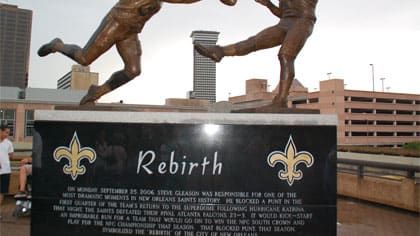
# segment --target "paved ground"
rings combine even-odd
[[[373,236],[377,235],[386,236],[420,236],[420,215],[416,213],[400,210],[393,208],[359,201],[354,199],[340,198],[338,201],[338,236]],[[5,212],[3,212],[3,217],[0,221],[0,236],[30,236],[30,217],[16,219],[12,214],[15,205],[14,199],[8,198],[5,205]]]
[[[420,215],[416,213],[389,207],[381,205],[368,203],[353,199],[344,198],[340,198],[338,202],[338,236],[374,236],[378,235],[383,236],[420,236]]]
[[[30,219],[29,217],[17,218],[13,217],[12,215],[15,205],[15,200],[11,197],[6,197],[4,203],[3,207],[3,211],[1,213],[2,218],[0,220],[0,236],[29,236],[30,234]]]

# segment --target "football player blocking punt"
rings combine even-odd
[[[109,79],[103,84],[99,86],[91,85],[87,93],[80,102],[81,105],[94,102],[102,96],[119,87],[141,74],[141,57],[142,51],[138,35],[142,30],[147,21],[161,9],[162,3],[191,4],[202,0],[119,0],[106,15],[97,29],[83,48],[77,45],[69,44],[64,43],[61,39],[57,38],[48,43],[41,46],[38,52],[39,56],[44,57],[52,53],[59,52],[74,60],[79,64],[85,66],[89,65],[114,45],[116,45],[118,52],[124,63],[124,69],[113,73]],[[220,0],[223,4],[231,6],[235,5],[237,0]]]
[[[255,51],[274,47],[282,45],[279,51],[278,56],[281,68],[280,73],[279,92],[273,100],[271,107],[276,107],[287,108],[287,99],[291,85],[295,76],[294,60],[304,45],[307,39],[311,35],[316,19],[315,14],[315,10],[318,0],[278,0],[278,6],[274,5],[270,0],[254,0],[267,8],[271,13],[280,18],[279,23],[263,30],[254,36],[240,42],[225,46],[210,46],[206,47],[199,44],[195,44],[195,49],[202,55],[211,59],[216,62],[220,62],[224,56],[243,56]]]

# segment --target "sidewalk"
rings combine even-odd
[[[27,217],[15,218],[12,214],[15,207],[15,201],[12,196],[7,196],[5,199],[3,207],[2,217],[0,220],[0,236],[29,236],[30,234],[30,217]]]

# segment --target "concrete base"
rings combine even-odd
[[[225,104],[215,104],[214,107],[209,107],[209,112],[216,113],[266,113],[289,114],[320,114],[320,110],[316,109],[288,108],[281,107],[273,105],[269,105],[257,107],[238,109],[234,110],[232,106],[228,106]],[[109,105],[89,103],[84,105],[76,106],[56,106],[54,110],[71,110],[94,111],[138,111],[138,109],[132,108],[125,106],[121,106],[121,104]]]
[[[133,108],[125,107],[121,106],[121,104],[111,105],[97,105],[93,103],[87,103],[89,104],[82,105],[62,106],[55,106],[55,110],[72,110],[91,111],[135,111],[137,110]]]
[[[320,111],[317,109],[309,109],[293,108],[289,108],[281,107],[275,104],[269,104],[269,105],[258,107],[249,108],[234,110],[232,110],[232,113],[272,113],[291,114],[320,114]]]

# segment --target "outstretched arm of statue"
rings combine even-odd
[[[257,2],[267,7],[272,13],[278,17],[281,17],[282,13],[281,9],[275,5],[269,0],[254,0]],[[279,0],[279,4],[281,4],[280,2]]]
[[[183,3],[185,4],[194,3],[202,0],[162,0],[163,2],[172,3]],[[227,5],[232,6],[236,4],[237,0],[219,0],[223,3]]]
[[[162,2],[173,3],[178,3],[183,4],[181,3],[185,4],[194,3],[202,0],[162,0]]]

